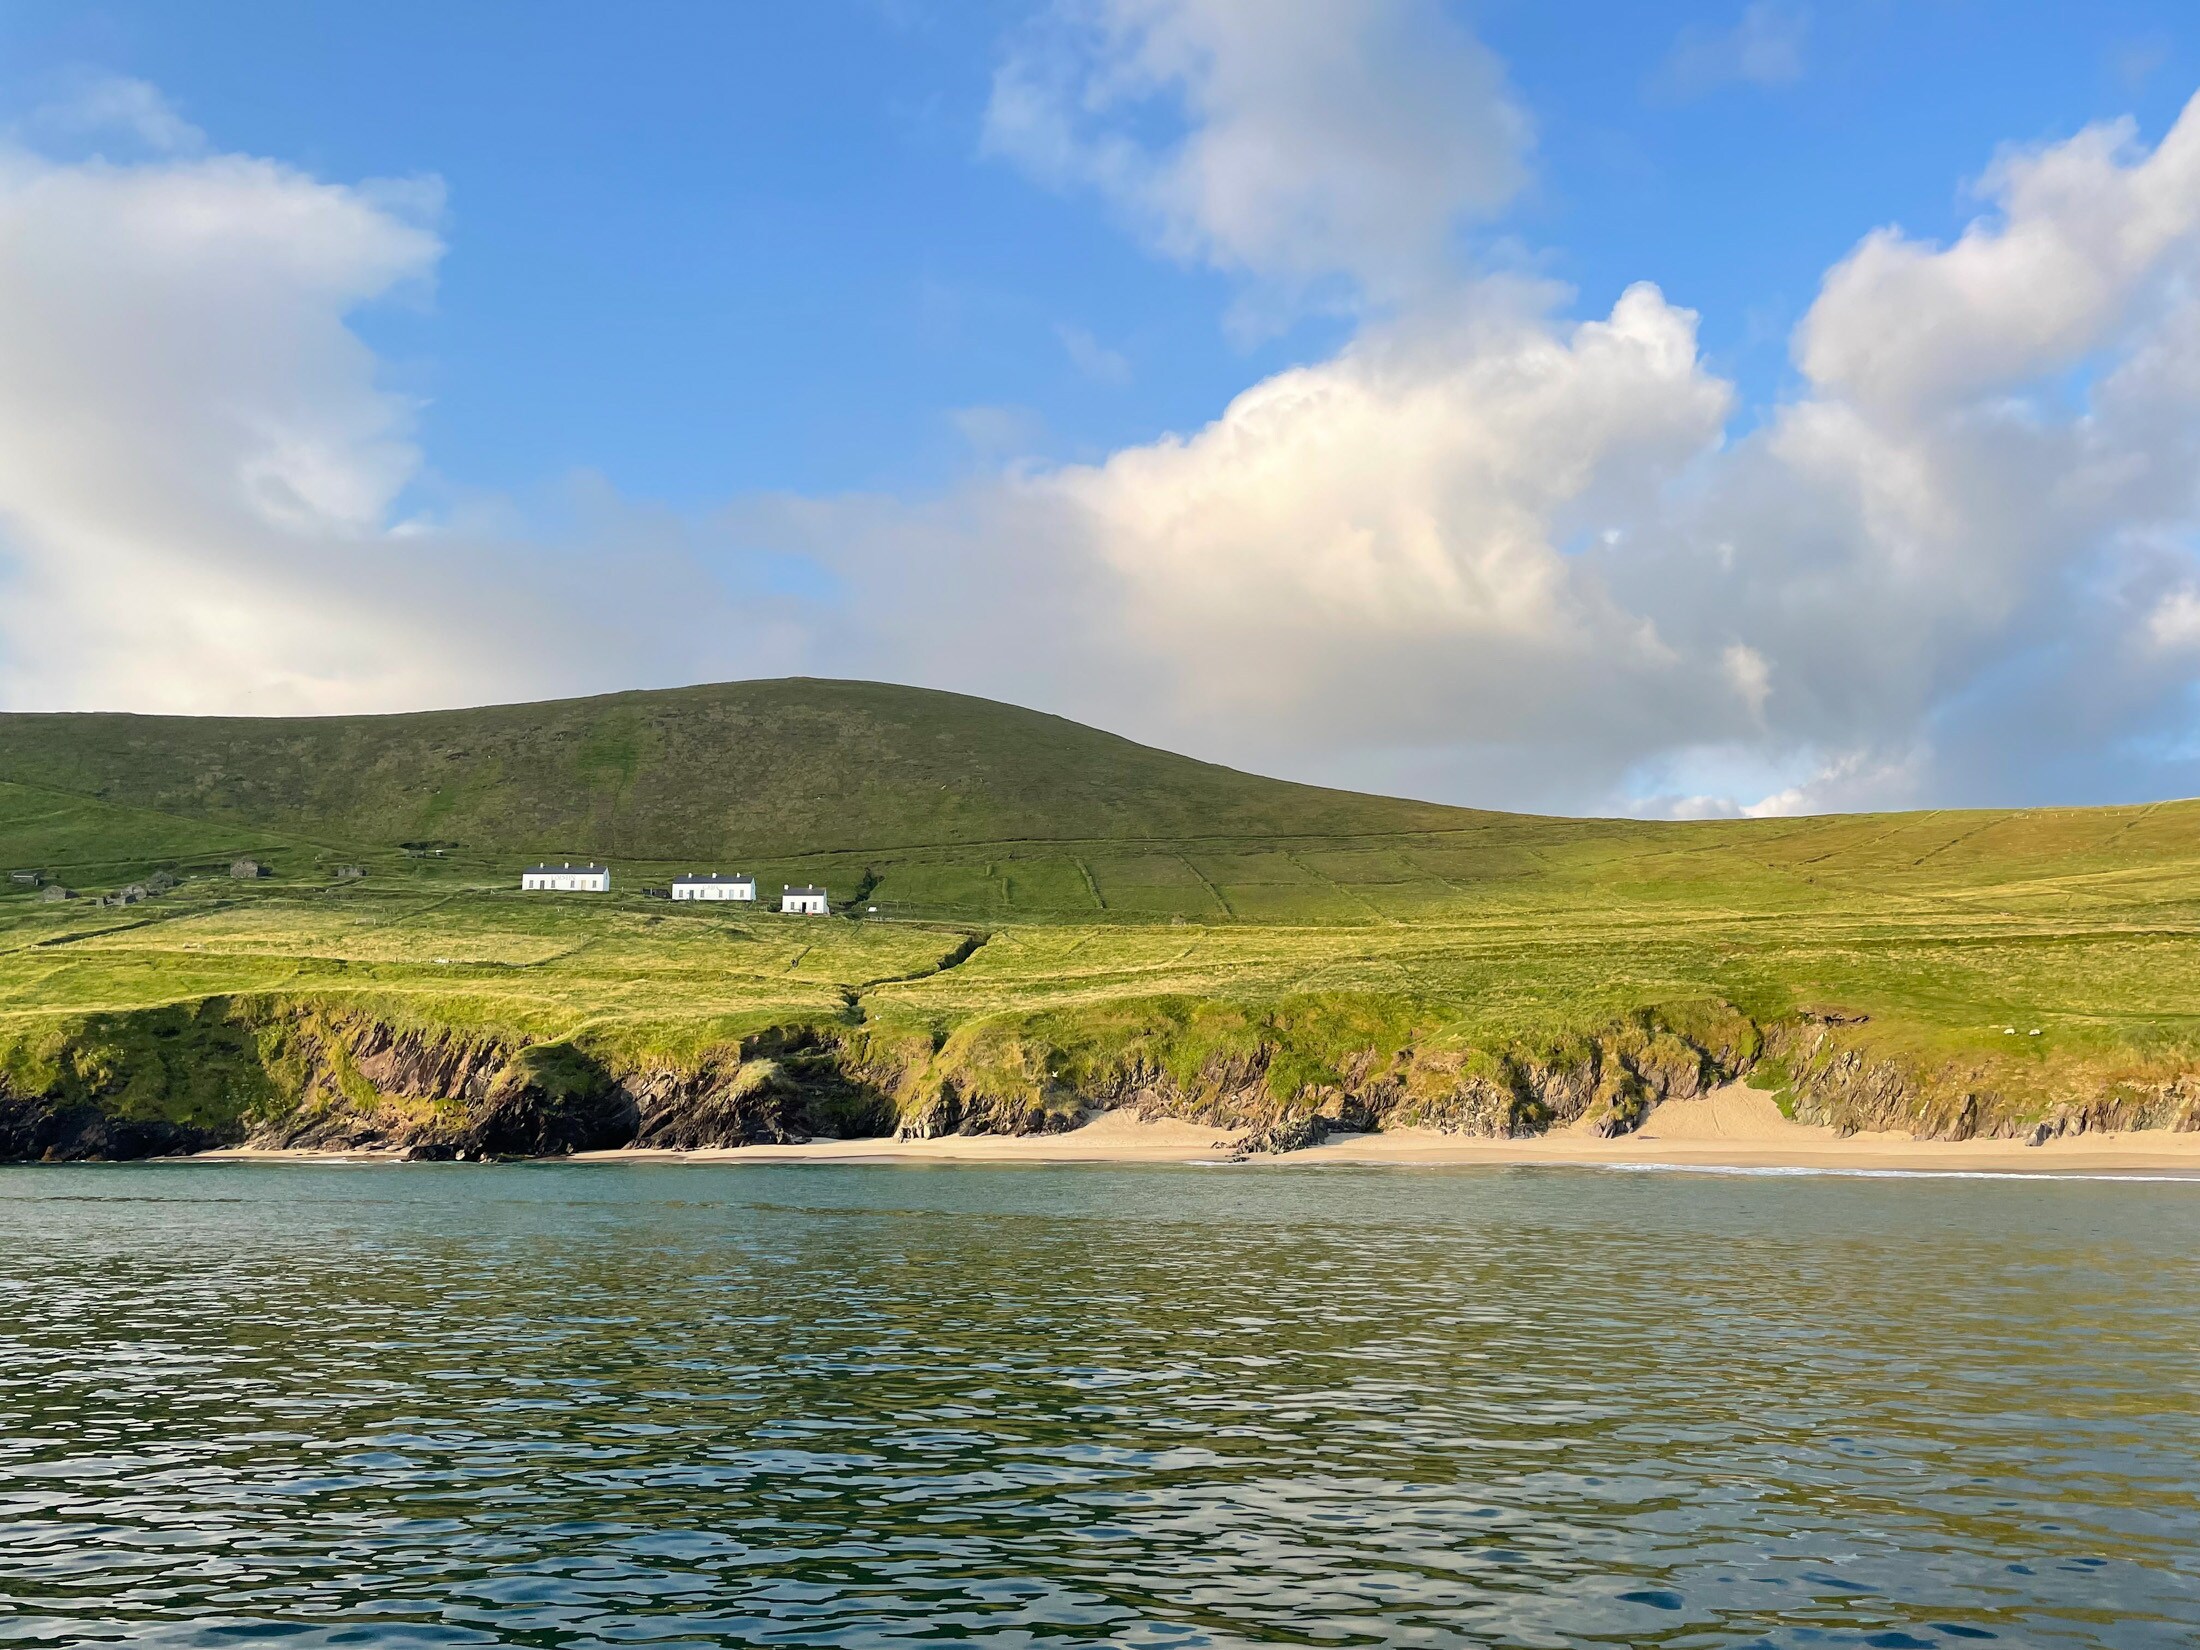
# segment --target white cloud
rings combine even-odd
[[[1204,430],[1124,450],[1102,464],[1029,474],[959,502],[952,532],[996,544],[957,555],[1016,569],[1013,602],[1068,567],[1082,594],[1062,612],[1109,667],[1082,677],[1052,659],[969,661],[961,675],[1171,740],[1308,776],[1369,782],[1366,748],[1380,746],[1388,773],[1438,776],[1449,795],[1576,806],[1621,802],[1773,812],[2155,784],[2133,751],[2189,713],[2185,591],[2200,587],[2200,300],[2192,279],[2200,190],[2183,181],[2200,126],[2195,109],[2149,154],[2111,127],[2003,161],[1993,176],[1995,214],[1943,249],[1877,233],[1832,271],[1796,338],[1804,390],[1744,441],[1723,438],[1732,392],[1696,358],[1692,317],[1639,286],[1605,320],[1573,326],[1553,318],[1554,294],[1488,280],[1369,328],[1339,356],[1256,384]],[[1640,777],[1724,749],[1724,791]]]
[[[1683,748],[1661,752],[1628,778],[1622,788],[1628,812],[1647,817],[1683,819],[1785,817],[1868,808],[1900,808],[1920,805],[1925,799],[1920,788],[1929,778],[1930,753],[1917,744],[1891,751],[1867,748],[1832,752],[1810,747],[1781,748],[1758,741]]]
[[[182,116],[157,88],[140,79],[111,75],[85,75],[76,78],[63,95],[36,109],[28,123],[37,135],[70,138],[120,136],[148,150],[162,154],[195,152],[205,147],[205,133]]]
[[[1788,0],[1752,0],[1733,28],[1719,32],[1694,23],[1684,29],[1650,81],[1651,93],[1663,101],[1686,101],[1734,83],[1776,88],[1801,79],[1810,15],[1806,7]]]
[[[1669,307],[1653,287],[1632,288],[1607,320],[1555,329],[1537,306],[1549,293],[1492,283],[1455,312],[1375,329],[1334,361],[1281,374],[1246,392],[1207,430],[1120,453],[1099,467],[1064,469],[1031,485],[1080,523],[1083,539],[1120,584],[1123,629],[1170,667],[1183,705],[1332,728],[1365,722],[1364,697],[1337,691],[1354,675],[1387,683],[1391,730],[1501,731],[1524,715],[1560,715],[1576,695],[1553,682],[1535,713],[1487,692],[1504,672],[1537,668],[1584,682],[1635,672],[1659,678],[1675,668],[1654,627],[1613,609],[1557,548],[1565,539],[1639,503],[1642,489],[1716,440],[1730,395],[1696,368],[1693,316]],[[1482,685],[1476,694],[1433,691],[1445,683]]]
[[[2191,283],[2200,249],[2200,109],[2189,109],[2151,154],[2119,124],[2003,160],[1991,177],[1996,213],[1941,249],[1879,231],[1832,271],[1796,339],[1809,390],[1724,460],[1683,530],[1633,574],[1614,573],[1624,599],[1650,606],[1677,588],[1773,662],[1769,730],[1800,745],[1868,752],[1840,782],[1853,792],[1894,787],[1882,757],[1924,738],[1941,746],[1928,791],[1961,768],[2006,792],[2057,760],[2100,763],[2127,733],[2173,711],[2180,683],[2134,645],[2148,623],[2135,591],[2186,577],[2200,520],[2200,302]],[[1664,621],[1678,638],[1693,632],[1677,614]]]
[[[1053,187],[1094,189],[1166,255],[1255,277],[1289,293],[1340,277],[1381,298],[1426,283],[1443,269],[1449,237],[1462,216],[1502,206],[1522,184],[1528,127],[1496,59],[1432,0],[1059,0],[1013,46],[995,75],[984,144]],[[1181,129],[1167,140],[1149,135],[1158,114]]]
[[[1014,408],[953,414],[986,467],[941,498],[740,498],[704,522],[644,511],[576,482],[567,527],[547,535],[509,500],[423,506],[440,489],[417,449],[412,405],[383,386],[350,314],[432,280],[441,249],[433,190],[333,185],[263,161],[204,154],[125,165],[0,157],[0,702],[200,709],[376,709],[792,669],[909,679],[1030,702],[1248,767],[1493,804],[1737,813],[2191,789],[2200,564],[2200,109],[2147,152],[2117,126],[2005,158],[1989,176],[1989,214],[1946,248],[1878,231],[1832,270],[1795,339],[1800,389],[1747,437],[1729,437],[1734,392],[1698,356],[1694,315],[1645,284],[1583,322],[1558,288],[1504,277],[1430,285],[1363,326],[1348,347],[1250,386],[1208,424],[1079,465],[997,464],[1031,448]],[[721,544],[739,544],[845,593],[755,601],[735,627],[707,572]],[[1319,235],[1258,274],[1313,270]],[[675,582],[692,597],[669,621],[647,593]],[[1159,5],[1124,12],[1150,31],[1181,15]]]
[[[52,162],[18,148],[0,155],[0,477],[0,704],[315,711],[425,704],[574,684],[573,658],[596,680],[665,669],[659,649],[617,633],[625,603],[601,587],[601,566],[571,567],[555,551],[419,521],[392,526],[401,495],[424,475],[411,402],[379,386],[375,356],[346,325],[355,307],[430,282],[441,251],[433,185],[345,188],[263,161],[220,155],[125,164]]]
[[[1736,641],[1723,649],[1720,658],[1728,681],[1747,706],[1753,719],[1761,725],[1765,722],[1766,707],[1771,691],[1771,667],[1764,655],[1755,648]]]
[[[2146,632],[2157,647],[2168,649],[2200,649],[2200,590],[2185,588],[2172,592],[2155,605],[2147,617]]]
[[[1989,172],[1983,189],[1999,211],[1969,227],[1952,247],[1934,248],[1887,228],[1874,233],[1832,271],[1797,337],[1797,362],[1817,386],[1886,414],[2019,387],[2082,361],[2152,302],[2186,303],[2188,294],[2159,290],[2164,278],[2185,273],[2200,217],[2200,123],[2187,114],[2151,154],[2138,153],[2128,120],[2090,128],[2062,144],[2008,153]]]

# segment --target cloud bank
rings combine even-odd
[[[670,518],[581,483],[562,533],[442,484],[417,448],[414,415],[350,325],[360,307],[428,289],[443,247],[432,185],[332,184],[267,161],[181,146],[127,163],[0,153],[0,701],[25,705],[264,711],[382,709],[793,670],[888,677],[1021,700],[1247,767],[1493,805],[1706,813],[2183,794],[2200,787],[2200,109],[2147,149],[2123,123],[1996,157],[1981,178],[1978,219],[1948,246],[1876,229],[1828,272],[1794,337],[1795,392],[1739,430],[1735,391],[1700,356],[1693,313],[1648,284],[1584,319],[1561,287],[1515,276],[1445,276],[1448,236],[1518,188],[1527,132],[1494,59],[1435,10],[1405,3],[1246,8],[1213,0],[1116,0],[1056,10],[1008,49],[987,142],[1053,183],[1096,190],[1160,251],[1234,270],[1276,293],[1336,281],[1364,316],[1343,350],[1252,384],[1208,424],[1077,465],[1010,464],[937,497],[741,497],[704,521]],[[734,544],[819,573],[761,605],[720,599]],[[1295,101],[1328,61],[1348,66],[1308,117],[1325,133],[1321,164],[1275,165]],[[669,622],[643,603],[669,581],[698,594]],[[1127,103],[1160,98],[1182,130],[1127,121]],[[1424,96],[1432,63],[1469,95]],[[159,129],[158,107],[119,100],[140,129]]]
[[[1463,282],[1370,322],[1341,354],[1254,385],[1206,428],[1123,451],[1101,464],[1006,476],[940,510],[807,521],[803,544],[856,580],[872,578],[914,518],[988,578],[958,586],[935,631],[1005,635],[1021,614],[1058,609],[1075,669],[965,655],[958,674],[1268,767],[1473,799],[1695,813],[2156,794],[2197,789],[2200,415],[2200,110],[2190,109],[2152,152],[2120,122],[1996,159],[1980,183],[1983,211],[1952,246],[1879,229],[1828,273],[1793,342],[1800,389],[1749,432],[1730,436],[1735,394],[1698,356],[1693,315],[1645,284],[1589,322],[1564,319],[1565,293],[1504,277]]]
[[[664,669],[663,646],[601,574],[604,553],[646,564],[661,553],[635,523],[617,522],[584,563],[553,544],[500,537],[490,511],[460,509],[440,523],[400,509],[409,489],[430,478],[412,436],[416,407],[380,384],[379,364],[347,322],[360,305],[427,289],[440,255],[440,190],[431,182],[331,185],[269,161],[225,154],[60,164],[18,148],[0,155],[0,485],[0,701],[14,707],[309,711],[396,707],[610,685]],[[105,87],[94,112],[122,119],[157,149],[190,148],[157,101]]]

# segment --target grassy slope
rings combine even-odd
[[[2074,911],[2054,879],[1881,903],[1876,910],[1767,911],[1686,884],[1602,910],[1523,912],[1508,903],[1405,923],[1032,924],[1003,926],[959,968],[930,973],[963,936],[945,925],[786,919],[640,901],[542,901],[507,891],[398,886],[234,889],[210,880],[127,912],[0,902],[0,1053],[46,1045],[85,1013],[124,1014],[219,994],[339,1003],[397,1024],[579,1039],[619,1062],[686,1062],[768,1023],[846,1024],[853,991],[869,1027],[943,1043],[968,1076],[1015,1085],[1040,1070],[1097,1069],[1135,1047],[1177,1070],[1266,1041],[1288,1045],[1297,1079],[1327,1082],[1358,1048],[1421,1045],[1491,1048],[1592,1032],[1639,1008],[1719,998],[1767,1021],[1806,1007],[1869,1014],[1866,1045],[1878,1054],[1959,1067],[1973,1080],[2045,1104],[2084,1097],[2122,1079],[2200,1068],[2200,907],[2192,887]]]
[[[149,717],[105,714],[0,716],[0,780],[195,819],[364,847],[451,840],[478,854],[593,853],[639,861],[729,860],[956,844],[1320,835],[1427,829],[1478,817],[1463,811],[1284,784],[1152,749],[1059,718],[964,696],[876,684],[791,679],[398,716],[285,719]]]
[[[1191,1063],[1262,1038],[1288,1042],[1309,1081],[1363,1045],[1499,1043],[1583,1031],[1644,1005],[1718,997],[1764,1019],[1812,1008],[1867,1014],[1870,1050],[2040,1099],[2079,1097],[2125,1078],[2200,1069],[2200,804],[1693,824],[1546,820],[1361,798],[1258,780],[982,701],[856,684],[768,683],[434,716],[251,724],[112,718],[0,719],[0,860],[51,865],[94,887],[160,865],[218,865],[238,849],[271,854],[284,876],[250,889],[206,878],[153,905],[105,913],[0,895],[0,1055],[50,1041],[73,1018],[243,992],[343,1000],[394,1019],[579,1037],[625,1057],[681,1059],[770,1020],[846,1021],[851,990],[871,1025],[942,1041],[974,1071],[1064,1069],[1134,1046]],[[817,875],[845,899],[868,870],[896,924],[867,926],[664,908],[630,892],[681,854],[793,879]],[[514,859],[558,850],[616,856],[626,891],[607,901],[530,901],[506,890]],[[954,924],[979,924],[994,938],[962,967],[917,980],[960,938]],[[424,837],[464,845],[441,863],[402,859],[392,844]],[[332,864],[358,856],[375,868],[366,886],[329,886]]]

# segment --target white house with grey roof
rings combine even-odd
[[[540,864],[526,869],[522,877],[522,891],[555,891],[610,892],[611,874],[609,868],[590,864],[579,866],[566,863],[559,865]]]
[[[827,891],[820,887],[806,885],[801,887],[783,885],[781,914],[828,914],[829,906]]]
[[[736,873],[725,877],[715,871],[706,875],[689,873],[676,878],[671,885],[671,898],[675,900],[728,900],[752,902],[756,899],[756,885],[754,877]]]

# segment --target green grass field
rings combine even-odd
[[[571,1045],[621,1069],[696,1064],[770,1027],[815,1026],[972,1092],[1040,1097],[1157,1070],[1182,1080],[1252,1062],[1279,1103],[1449,1051],[1468,1061],[1595,1036],[1640,1016],[1732,1009],[1762,1028],[1835,1025],[1834,1045],[1900,1072],[1921,1109],[1983,1092],[2005,1120],[2177,1083],[2200,1070],[2200,804],[1679,824],[1534,818],[1357,797],[1239,775],[984,701],[858,684],[771,683],[421,717],[285,722],[0,717],[0,858],[94,893],[163,868],[185,877],[180,890],[121,910],[0,893],[0,1071],[28,1090],[85,1026],[216,999],[314,1004],[399,1025]],[[642,886],[712,867],[755,871],[765,889],[815,879],[880,920],[802,919],[644,900]],[[620,891],[609,897],[518,894],[517,868],[536,856],[610,858]],[[273,863],[271,881],[230,882],[227,860],[248,851]],[[365,882],[334,881],[343,863],[365,864]]]

